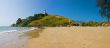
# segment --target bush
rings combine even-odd
[[[49,26],[53,27],[58,26],[67,26],[73,23],[74,21],[67,18],[65,18],[61,16],[47,16],[39,20],[32,21],[29,25],[30,26],[36,26],[40,25],[45,26]]]
[[[101,24],[99,25],[104,26],[110,26],[110,23],[106,22],[101,22]]]
[[[100,26],[100,23],[98,22],[90,21],[86,23],[86,26]]]

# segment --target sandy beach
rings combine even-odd
[[[28,47],[31,48],[110,48],[110,28],[108,27],[46,27],[48,28],[44,29],[42,33],[40,33],[40,36],[36,38],[30,39],[29,39],[28,43]]]

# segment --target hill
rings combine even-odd
[[[56,15],[52,15],[40,13],[41,14],[35,14],[32,16],[30,16],[25,19],[18,18],[18,19],[15,24],[12,24],[12,26],[21,27],[34,26],[34,27],[37,26],[47,26],[51,27],[60,26],[67,26],[72,25],[75,21],[70,19],[63,16]]]
[[[91,21],[85,22],[79,21],[81,22],[73,20],[65,17],[64,16],[56,15],[52,15],[45,13],[38,13],[40,14],[35,14],[32,16],[27,17],[24,19],[18,18],[18,19],[15,24],[10,25],[16,27],[42,27],[40,26],[50,27],[63,26],[72,26],[70,25],[75,26],[110,26],[110,22],[105,22],[107,21],[101,22]]]

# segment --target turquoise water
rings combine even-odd
[[[20,32],[25,31],[31,29],[27,27],[7,27],[1,26],[0,28],[0,32],[15,32],[19,31]]]

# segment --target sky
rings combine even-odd
[[[61,15],[74,20],[79,21],[104,21],[104,19],[100,16],[99,11],[98,5],[97,7],[96,4],[96,0],[0,0],[0,26],[10,26],[11,24],[15,23],[18,18],[25,18],[32,15],[36,13],[41,13],[44,11],[42,10],[47,10],[48,13],[51,14]]]

